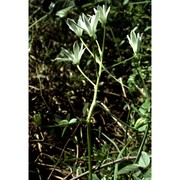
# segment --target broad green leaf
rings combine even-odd
[[[77,122],[77,120],[78,119],[74,118],[70,120],[69,123],[69,124],[73,124]]]
[[[143,108],[149,110],[150,108],[150,99],[148,97],[143,104],[142,107]]]
[[[138,163],[140,167],[145,168],[150,164],[150,158],[148,154],[146,152],[142,151],[141,156]]]
[[[69,122],[67,120],[64,120],[60,121],[58,125],[60,126],[63,125],[61,126],[68,125]]]
[[[138,169],[139,167],[139,165],[137,164],[131,164],[129,165],[128,165],[123,168],[119,171],[118,172],[117,174],[119,175],[120,174],[124,174]]]
[[[143,178],[143,180],[151,180],[151,177],[145,177],[147,178]]]
[[[147,127],[147,124],[144,125],[138,128],[138,131],[141,132],[145,131]]]
[[[145,174],[144,173],[144,177],[143,180],[151,180],[151,168],[149,168]]]
[[[134,126],[134,128],[138,129],[140,127],[146,124],[147,120],[147,118],[142,117],[140,118],[136,121],[136,122]]]
[[[97,176],[96,174],[92,174],[92,179],[95,180],[100,180]]]
[[[143,103],[139,109],[140,113],[143,115],[144,115],[149,112],[150,112],[150,107],[151,105],[150,100],[151,99],[147,98],[144,103]]]

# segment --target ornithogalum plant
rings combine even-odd
[[[96,105],[98,88],[103,66],[103,58],[105,42],[105,34],[106,29],[105,26],[107,21],[107,17],[110,10],[110,6],[107,10],[105,5],[101,6],[103,7],[98,6],[97,9],[94,9],[94,13],[92,16],[88,16],[83,13],[83,14],[79,16],[77,23],[72,19],[68,18],[66,22],[70,29],[71,30],[80,38],[81,44],[80,44],[76,41],[73,46],[73,51],[69,51],[63,48],[62,49],[61,54],[64,56],[60,58],[57,58],[57,60],[65,61],[69,61],[76,65],[81,74],[91,83],[94,89],[94,93],[91,105],[86,119],[87,127],[87,132],[88,154],[88,163],[89,175],[87,179],[92,180],[92,172],[91,151],[91,121],[93,113],[93,111]],[[96,82],[94,82],[88,78],[86,74],[84,73],[80,67],[80,61],[85,50],[86,48],[92,57],[99,67],[97,70],[96,75],[97,75]],[[82,38],[83,36],[83,32],[85,32],[96,44],[98,48],[98,53],[95,53],[91,51],[83,40]],[[98,22],[100,22],[102,25],[104,31],[103,36],[103,42],[101,48],[97,40],[96,34]]]

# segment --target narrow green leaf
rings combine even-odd
[[[55,61],[61,62],[66,61],[64,62],[68,61],[72,61],[68,58],[56,58]]]
[[[63,137],[65,132],[67,128],[67,126],[65,126],[61,135],[61,137]]]
[[[55,117],[54,121],[59,124],[60,123],[62,119],[57,115],[55,115]]]
[[[131,164],[129,165],[128,165],[123,168],[119,171],[118,172],[117,174],[119,175],[120,174],[124,174],[138,169],[139,167],[139,165],[137,164]]]
[[[72,114],[68,113],[65,119],[68,121],[70,121],[71,117],[71,115]]]
[[[73,7],[74,6],[69,6],[71,7],[68,7],[59,11],[57,11],[56,15],[60,17],[61,18],[65,17]]]
[[[150,158],[148,154],[146,152],[142,151],[141,156],[138,163],[140,167],[145,168],[150,164]]]
[[[88,107],[89,107],[89,103],[88,102],[86,103],[85,104],[82,111],[83,111],[83,116],[86,116]]]

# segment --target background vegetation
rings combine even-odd
[[[30,179],[72,179],[87,171],[87,155],[86,124],[83,123],[86,117],[89,106],[92,100],[93,92],[91,84],[86,81],[73,64],[56,61],[53,60],[61,55],[61,47],[72,50],[73,43],[77,38],[74,34],[68,27],[66,23],[66,18],[71,18],[77,20],[79,15],[83,13],[92,14],[97,5],[101,5],[105,4],[111,8],[108,18],[104,57],[103,64],[115,78],[112,78],[108,73],[104,72],[101,77],[98,95],[98,105],[94,111],[92,125],[92,154],[93,166],[100,166],[98,170],[94,168],[93,179],[151,179],[151,163],[149,162],[151,157],[151,128],[146,132],[147,126],[150,126],[151,115],[150,111],[151,79],[151,1],[113,0],[71,0],[67,1],[57,0],[48,1],[36,0],[29,0],[29,175]],[[127,36],[136,26],[138,27],[136,31],[143,34],[138,71],[132,59],[127,60],[133,56],[133,52],[128,42]],[[96,80],[96,75],[94,70],[94,66],[86,51],[81,62],[81,67],[91,80]],[[98,25],[97,38],[101,44],[102,38],[102,30]],[[148,96],[148,98],[143,96],[145,83]],[[125,160],[118,163],[113,162],[125,157]],[[85,39],[91,47],[88,37],[84,36]],[[80,179],[87,179],[87,174],[79,178]],[[74,118],[78,119],[77,123],[72,123]],[[141,158],[136,159],[140,151]],[[66,125],[63,120],[70,122]]]

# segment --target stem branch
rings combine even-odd
[[[81,74],[94,86],[96,85],[85,75],[85,74],[81,69],[79,65],[77,65],[77,67]]]

